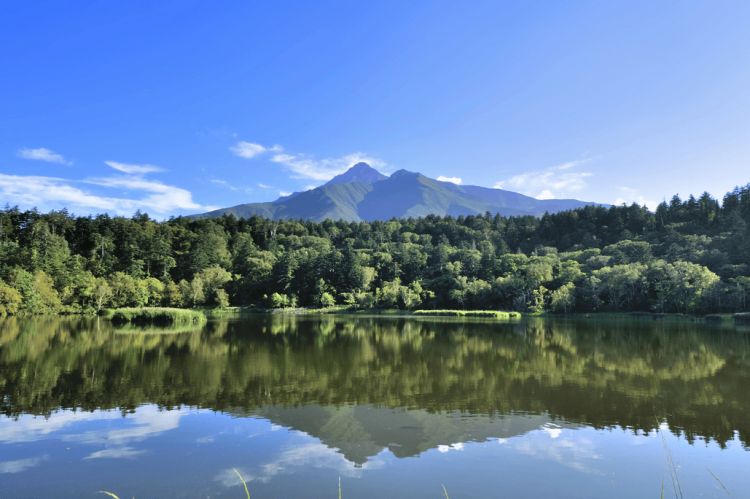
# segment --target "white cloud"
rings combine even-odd
[[[178,428],[182,417],[188,413],[184,410],[161,410],[155,406],[142,406],[126,418],[121,426],[112,430],[95,430],[76,434],[62,435],[61,440],[68,442],[73,442],[80,445],[87,445],[102,446],[103,448],[88,455],[85,459],[130,459],[146,452],[132,447],[133,443],[140,442]]]
[[[279,196],[284,197],[290,196],[293,193],[286,191],[279,191]]]
[[[242,190],[229,182],[225,180],[217,179],[211,179],[210,182],[212,183],[233,191],[237,191]]]
[[[562,428],[558,426],[551,423],[547,423],[542,427],[542,431],[550,436],[550,438],[555,439],[559,438],[562,433]]]
[[[10,204],[16,204],[27,207],[37,207],[41,209],[65,206],[72,207],[83,207],[106,211],[116,211],[117,203],[112,199],[92,194],[73,186],[67,180],[53,177],[13,175],[0,174],[0,197]]]
[[[612,204],[617,205],[636,203],[641,206],[646,206],[649,210],[655,211],[659,203],[659,202],[645,197],[635,189],[621,185],[618,190],[621,194]]]
[[[584,159],[564,163],[542,170],[523,173],[498,182],[493,186],[496,188],[516,191],[540,199],[565,198],[573,197],[587,187],[587,180],[593,174],[585,171],[573,171],[590,160]]]
[[[106,212],[122,215],[128,215],[140,209],[158,216],[169,215],[179,211],[212,210],[213,206],[205,206],[195,202],[190,191],[174,186],[136,176],[95,178],[77,181],[54,177],[0,174],[0,198],[6,202],[28,208],[36,207],[41,210],[58,209],[63,207],[75,210]],[[126,191],[129,197],[124,196],[102,195],[83,188],[76,184],[85,184]]]
[[[378,469],[384,467],[384,461],[379,456],[360,465],[348,461],[341,453],[318,442],[303,443],[282,451],[266,463],[262,463],[254,469],[248,468],[240,470],[241,474],[248,482],[252,481],[265,483],[278,476],[292,474],[302,468],[314,468],[324,470],[332,470],[340,476],[353,477],[360,477],[365,470]],[[225,469],[214,478],[225,487],[241,486],[241,483],[233,469]]]
[[[73,164],[71,162],[65,159],[62,155],[43,147],[39,148],[23,148],[18,151],[18,156],[25,159],[36,160],[67,165]]]
[[[162,172],[164,169],[155,165],[145,164],[130,164],[111,161],[105,161],[106,165],[114,169],[127,174],[138,175],[142,175],[150,173]]]
[[[24,415],[17,418],[0,417],[0,442],[14,444],[44,440],[48,435],[57,432],[77,423],[98,420],[117,419],[122,416],[117,411],[102,411],[91,413],[68,411],[59,411],[52,414],[47,417]]]
[[[347,170],[356,163],[364,162],[374,167],[382,167],[386,164],[377,158],[358,152],[339,157],[318,159],[305,154],[301,154],[285,152],[283,147],[278,145],[267,147],[257,143],[241,141],[229,148],[235,155],[247,159],[251,159],[263,154],[272,153],[270,160],[275,163],[283,165],[294,173],[293,178],[305,178],[320,181],[326,181]],[[263,184],[258,185],[264,188]]]
[[[13,474],[22,472],[37,466],[42,462],[48,459],[47,455],[37,457],[8,461],[0,461],[0,474]]]
[[[568,467],[580,472],[598,474],[601,472],[597,468],[597,462],[601,460],[601,456],[593,440],[585,436],[575,436],[571,434],[566,437],[559,427],[543,427],[539,431],[526,434],[523,438],[513,439],[507,443],[516,452],[539,459],[549,460],[563,466]]]
[[[449,182],[454,184],[461,185],[463,181],[460,177],[456,177],[442,176],[442,175],[437,177],[437,180],[443,182]]]
[[[294,173],[296,178],[307,178],[319,181],[326,181],[344,172],[359,162],[364,162],[373,167],[382,167],[385,163],[378,159],[362,153],[353,153],[341,157],[333,158],[316,159],[305,155],[284,153],[276,153],[270,160],[286,167]]]
[[[267,184],[259,183],[256,185],[260,188],[265,189],[270,189],[273,187]]]
[[[554,195],[549,189],[545,189],[540,193],[536,196],[536,198],[541,200],[554,199]]]
[[[139,450],[126,446],[122,447],[110,448],[96,451],[88,455],[83,459],[132,459],[147,452],[143,450]]]
[[[118,210],[130,212],[137,209],[151,210],[156,213],[165,214],[180,210],[189,210],[210,209],[210,207],[205,207],[193,201],[191,192],[185,189],[170,185],[157,181],[144,179],[139,177],[122,177],[118,178],[107,178],[89,179],[85,182],[95,185],[112,188],[120,188],[131,191],[142,191],[152,194],[136,199],[117,198]]]
[[[452,451],[463,451],[464,449],[464,443],[456,443],[448,445],[438,445],[437,450],[441,453],[446,453]]]
[[[250,159],[266,152],[279,152],[283,149],[279,146],[273,146],[268,148],[260,144],[246,141],[240,141],[230,147],[230,151],[237,156],[247,159]]]

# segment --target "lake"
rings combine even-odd
[[[104,497],[96,491],[110,490],[124,499],[160,497],[245,498],[236,470],[246,479],[253,498],[338,497],[340,480],[343,498],[445,498],[444,486],[450,498],[647,498],[678,497],[750,497],[750,333],[730,326],[637,319],[528,319],[518,322],[387,317],[260,315],[239,319],[211,320],[202,330],[176,333],[114,329],[106,320],[61,318],[0,320],[0,497]]]

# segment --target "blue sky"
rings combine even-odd
[[[387,173],[403,168],[470,184],[501,187],[539,197],[570,197],[607,203],[630,201],[652,204],[672,196],[708,191],[717,195],[750,181],[750,1],[734,1],[406,2],[251,1],[183,2],[25,2],[3,1],[0,33],[0,203],[45,209],[66,207],[79,214],[102,212],[129,214],[140,208],[159,218],[245,202],[265,201],[319,184],[362,158]]]

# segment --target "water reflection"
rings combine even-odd
[[[382,484],[400,477],[415,482],[392,496],[420,496],[420,487],[454,473],[464,496],[486,497],[489,489],[474,489],[470,478],[490,481],[488,463],[503,463],[526,479],[536,466],[557,474],[559,480],[571,480],[569,473],[584,475],[592,491],[629,466],[663,479],[665,448],[674,448],[684,467],[706,476],[707,457],[726,460],[716,472],[731,482],[734,469],[748,465],[746,449],[749,426],[750,343],[745,333],[700,324],[644,321],[538,320],[512,323],[330,317],[259,316],[244,320],[210,322],[203,330],[189,333],[150,335],[116,333],[105,321],[73,319],[3,320],[0,324],[0,423],[0,481],[38,472],[83,480],[77,494],[121,484],[136,497],[236,495],[235,466],[258,488],[272,495],[309,495],[310,485],[339,476],[355,480],[358,497],[382,496]],[[172,467],[186,483],[171,489],[158,476]],[[642,485],[630,484],[620,497],[632,497]],[[137,481],[119,476],[116,469],[129,469]],[[544,495],[546,485],[537,484],[527,490]],[[30,488],[18,479],[15,496]],[[694,486],[706,491],[706,482]]]

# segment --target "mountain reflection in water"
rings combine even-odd
[[[543,458],[572,471],[590,473],[605,461],[601,438],[620,440],[627,446],[654,445],[657,427],[673,446],[706,440],[712,448],[740,449],[745,456],[749,426],[750,341],[744,332],[697,323],[642,320],[532,319],[516,323],[338,316],[259,315],[239,320],[216,320],[199,331],[176,334],[146,334],[116,331],[106,321],[94,319],[5,319],[0,322],[0,435],[0,481],[51,468],[62,459],[52,440],[74,451],[80,462],[100,467],[113,462],[147,463],[167,447],[186,470],[212,455],[212,483],[204,483],[206,496],[222,496],[210,487],[236,486],[235,465],[258,487],[292,471],[297,477],[327,468],[347,478],[383,472],[389,460],[431,455],[445,456],[508,452],[531,459]],[[164,485],[141,469],[139,482],[158,488]],[[192,497],[199,490],[194,487],[164,493]],[[226,462],[232,455],[246,464]],[[108,483],[90,483],[93,491]],[[253,447],[252,458],[241,452]],[[100,469],[105,478],[112,467]],[[140,496],[154,495],[144,488]]]

